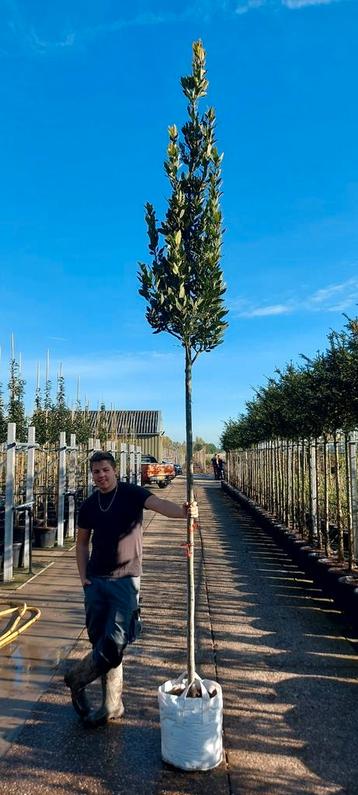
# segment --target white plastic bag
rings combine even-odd
[[[214,681],[195,677],[195,681],[200,687],[202,696],[198,698],[187,697],[189,686],[187,674],[183,673],[177,680],[169,680],[159,687],[158,694],[160,714],[161,734],[161,750],[163,760],[179,768],[186,770],[208,770],[217,766],[222,761],[222,724],[223,708],[222,691],[220,685]],[[171,695],[170,691],[181,683],[186,687],[180,696]],[[216,694],[211,698],[209,694],[215,688]]]

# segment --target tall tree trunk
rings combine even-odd
[[[271,440],[269,443],[269,510],[271,514],[275,514],[275,486],[274,463],[274,441]]]
[[[251,499],[254,499],[254,485],[253,487],[254,481],[254,452],[252,448],[250,448],[249,453],[249,474],[250,490],[249,495]]]
[[[269,443],[266,441],[263,454],[265,463],[265,470],[264,493],[264,506],[265,510],[269,510],[270,481],[270,472],[269,465],[270,467],[269,454]]]
[[[290,444],[289,440],[286,440],[285,449],[285,472],[284,476],[285,488],[284,518],[285,527],[289,528],[290,510],[289,511],[290,501]]]
[[[282,521],[281,512],[281,484],[280,461],[280,453],[281,455],[280,446],[280,441],[281,440],[277,439],[276,444],[276,486],[277,508],[277,518]]]
[[[282,438],[280,441],[280,521],[284,523],[285,521],[285,478],[284,474],[285,470],[284,453],[284,443]]]
[[[317,469],[316,465],[317,453],[316,439],[309,438],[308,443],[308,453],[309,457],[308,461],[309,471],[309,501],[310,511],[309,534],[309,543],[318,543],[317,504]]]
[[[306,470],[305,447],[305,441],[302,437],[301,465],[301,531],[303,536],[307,528],[306,523],[306,511],[305,488],[305,476]]]
[[[295,516],[296,502],[297,496],[295,478],[295,457],[296,449],[295,444],[293,441],[291,444],[291,526],[294,531],[296,523]]]
[[[253,452],[251,448],[248,452],[248,456],[249,468],[248,472],[249,476],[249,496],[252,500],[253,496]]]
[[[188,608],[187,639],[187,657],[188,679],[189,683],[193,682],[195,675],[195,592],[194,569],[194,521],[188,517],[187,524],[187,586]],[[193,478],[193,445],[192,422],[192,368],[191,353],[190,349],[186,348],[185,363],[185,394],[186,428],[187,466],[187,500],[190,505],[193,501],[194,497]]]
[[[342,525],[341,496],[340,470],[339,451],[339,444],[336,430],[333,434],[334,448],[335,472],[336,507],[337,530],[338,538],[338,558],[340,562],[344,562],[344,543]]]
[[[49,496],[48,492],[49,476],[49,463],[48,446],[48,442],[45,446],[45,455],[44,478],[44,482],[43,505],[43,510],[44,526],[47,527],[48,525],[48,508]]]
[[[350,480],[351,502],[352,521],[353,543],[353,552],[356,564],[358,560],[358,492],[357,469],[357,431],[353,431],[350,435],[349,443],[350,465]]]
[[[278,514],[280,522],[283,522],[283,505],[282,492],[283,488],[282,471],[282,442],[280,438],[278,441],[278,471],[277,469],[278,477]]]
[[[322,546],[322,531],[321,526],[320,503],[320,462],[320,450],[319,441],[316,437],[314,442],[315,450],[315,465],[316,475],[315,480],[316,498],[316,512],[317,540],[318,546],[321,550]]]
[[[329,476],[328,467],[329,463],[328,452],[328,447],[327,436],[325,433],[323,436],[323,458],[324,480],[324,547],[327,557],[330,553],[329,524]]]
[[[297,498],[296,517],[296,521],[298,528],[299,532],[302,533],[301,505],[301,450],[300,441],[298,441],[297,444],[296,474],[296,490]]]
[[[308,498],[309,510],[309,528],[308,539],[310,544],[312,544],[314,536],[313,517],[313,493],[312,470],[312,442],[310,437],[308,440],[308,478],[309,494]]]
[[[276,439],[275,454],[276,464],[275,462],[276,469],[275,467],[276,489],[276,515],[279,519],[280,509],[280,480],[279,457],[279,441],[280,440]]]
[[[352,497],[351,482],[350,461],[349,438],[347,432],[345,435],[345,464],[346,486],[347,519],[348,539],[349,568],[351,571],[353,566],[354,552],[353,525],[352,516]]]

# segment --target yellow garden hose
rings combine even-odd
[[[25,602],[23,605],[19,605],[11,606],[3,610],[0,610],[0,622],[2,618],[16,614],[12,620],[10,619],[6,627],[0,634],[0,648],[12,642],[23,632],[31,626],[34,622],[40,618],[41,612],[39,608],[27,606]],[[25,620],[26,613],[31,615]],[[23,619],[24,623],[20,624]]]

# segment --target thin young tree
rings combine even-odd
[[[108,440],[109,433],[108,430],[108,421],[105,403],[102,402],[97,416],[96,433],[96,437],[99,438],[101,444],[103,448],[104,448]]]
[[[26,442],[27,428],[27,424],[24,401],[25,389],[25,381],[21,375],[21,367],[19,363],[15,358],[15,354],[12,351],[9,367],[8,397],[7,414],[7,423],[11,422],[16,423],[16,434],[19,441]]]
[[[6,441],[7,426],[5,414],[5,409],[3,395],[3,389],[0,381],[0,444]]]
[[[82,409],[81,399],[77,397],[72,425],[72,432],[76,434],[76,441],[80,444],[86,444],[91,435],[91,423],[89,417],[87,404],[86,403]]]
[[[226,290],[220,265],[222,236],[222,217],[220,209],[222,155],[218,152],[215,141],[215,112],[211,107],[200,116],[198,102],[207,94],[206,57],[202,42],[199,40],[193,43],[192,74],[181,78],[181,86],[188,103],[188,119],[182,128],[180,136],[175,124],[169,127],[169,141],[164,166],[171,188],[165,219],[159,225],[153,206],[146,203],[146,219],[149,241],[149,250],[152,260],[151,265],[139,264],[140,293],[147,301],[146,318],[156,334],[165,330],[180,342],[185,352],[185,388],[187,467],[187,499],[190,504],[193,500],[192,368],[200,353],[210,351],[222,342],[226,326],[223,296]],[[194,578],[194,522],[189,517],[187,526],[188,622],[188,681],[193,682],[195,675],[195,601]]]
[[[35,391],[34,404],[33,411],[30,422],[35,428],[36,441],[42,446],[46,444],[47,440],[47,419],[46,412],[44,408],[42,394],[40,384],[40,376],[39,367],[38,365],[37,376],[37,381]]]
[[[60,368],[57,378],[57,389],[56,400],[49,412],[48,418],[49,422],[49,441],[52,443],[57,443],[60,431],[65,431],[68,438],[71,431],[71,422],[72,424],[71,412],[67,405],[66,396],[65,380],[62,371],[62,365]]]

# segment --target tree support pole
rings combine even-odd
[[[60,432],[59,449],[59,464],[58,487],[58,511],[57,542],[57,546],[62,547],[64,543],[64,506],[65,498],[66,476],[66,452],[67,448],[66,443],[66,432]]]
[[[13,578],[13,532],[14,514],[13,510],[14,498],[15,467],[16,445],[16,423],[9,423],[7,437],[6,479],[5,502],[5,517],[4,540],[4,554],[3,577],[3,582],[10,582]]]
[[[68,522],[67,535],[69,539],[74,539],[75,535],[75,497],[74,495],[76,487],[77,452],[76,441],[76,434],[70,434],[70,441],[69,465],[68,478],[68,488],[70,493],[68,496]]]
[[[356,561],[358,558],[358,495],[357,472],[357,431],[352,431],[349,438],[350,476],[350,487],[351,507],[352,521],[353,543],[353,554]]]
[[[33,496],[34,482],[35,458],[35,427],[32,426],[28,428],[27,464],[26,479],[26,492],[25,499],[26,503],[33,504],[34,494]],[[28,569],[30,561],[30,547],[32,544],[32,539],[30,536],[30,531],[32,531],[32,525],[29,513],[26,510],[25,515],[24,551],[23,554],[23,567]]]
[[[127,444],[121,442],[120,447],[120,482],[127,482]]]
[[[90,465],[90,459],[94,452],[94,438],[90,437],[88,440],[88,449],[87,472],[87,495],[88,497],[92,494],[93,490],[93,486],[92,475]]]

